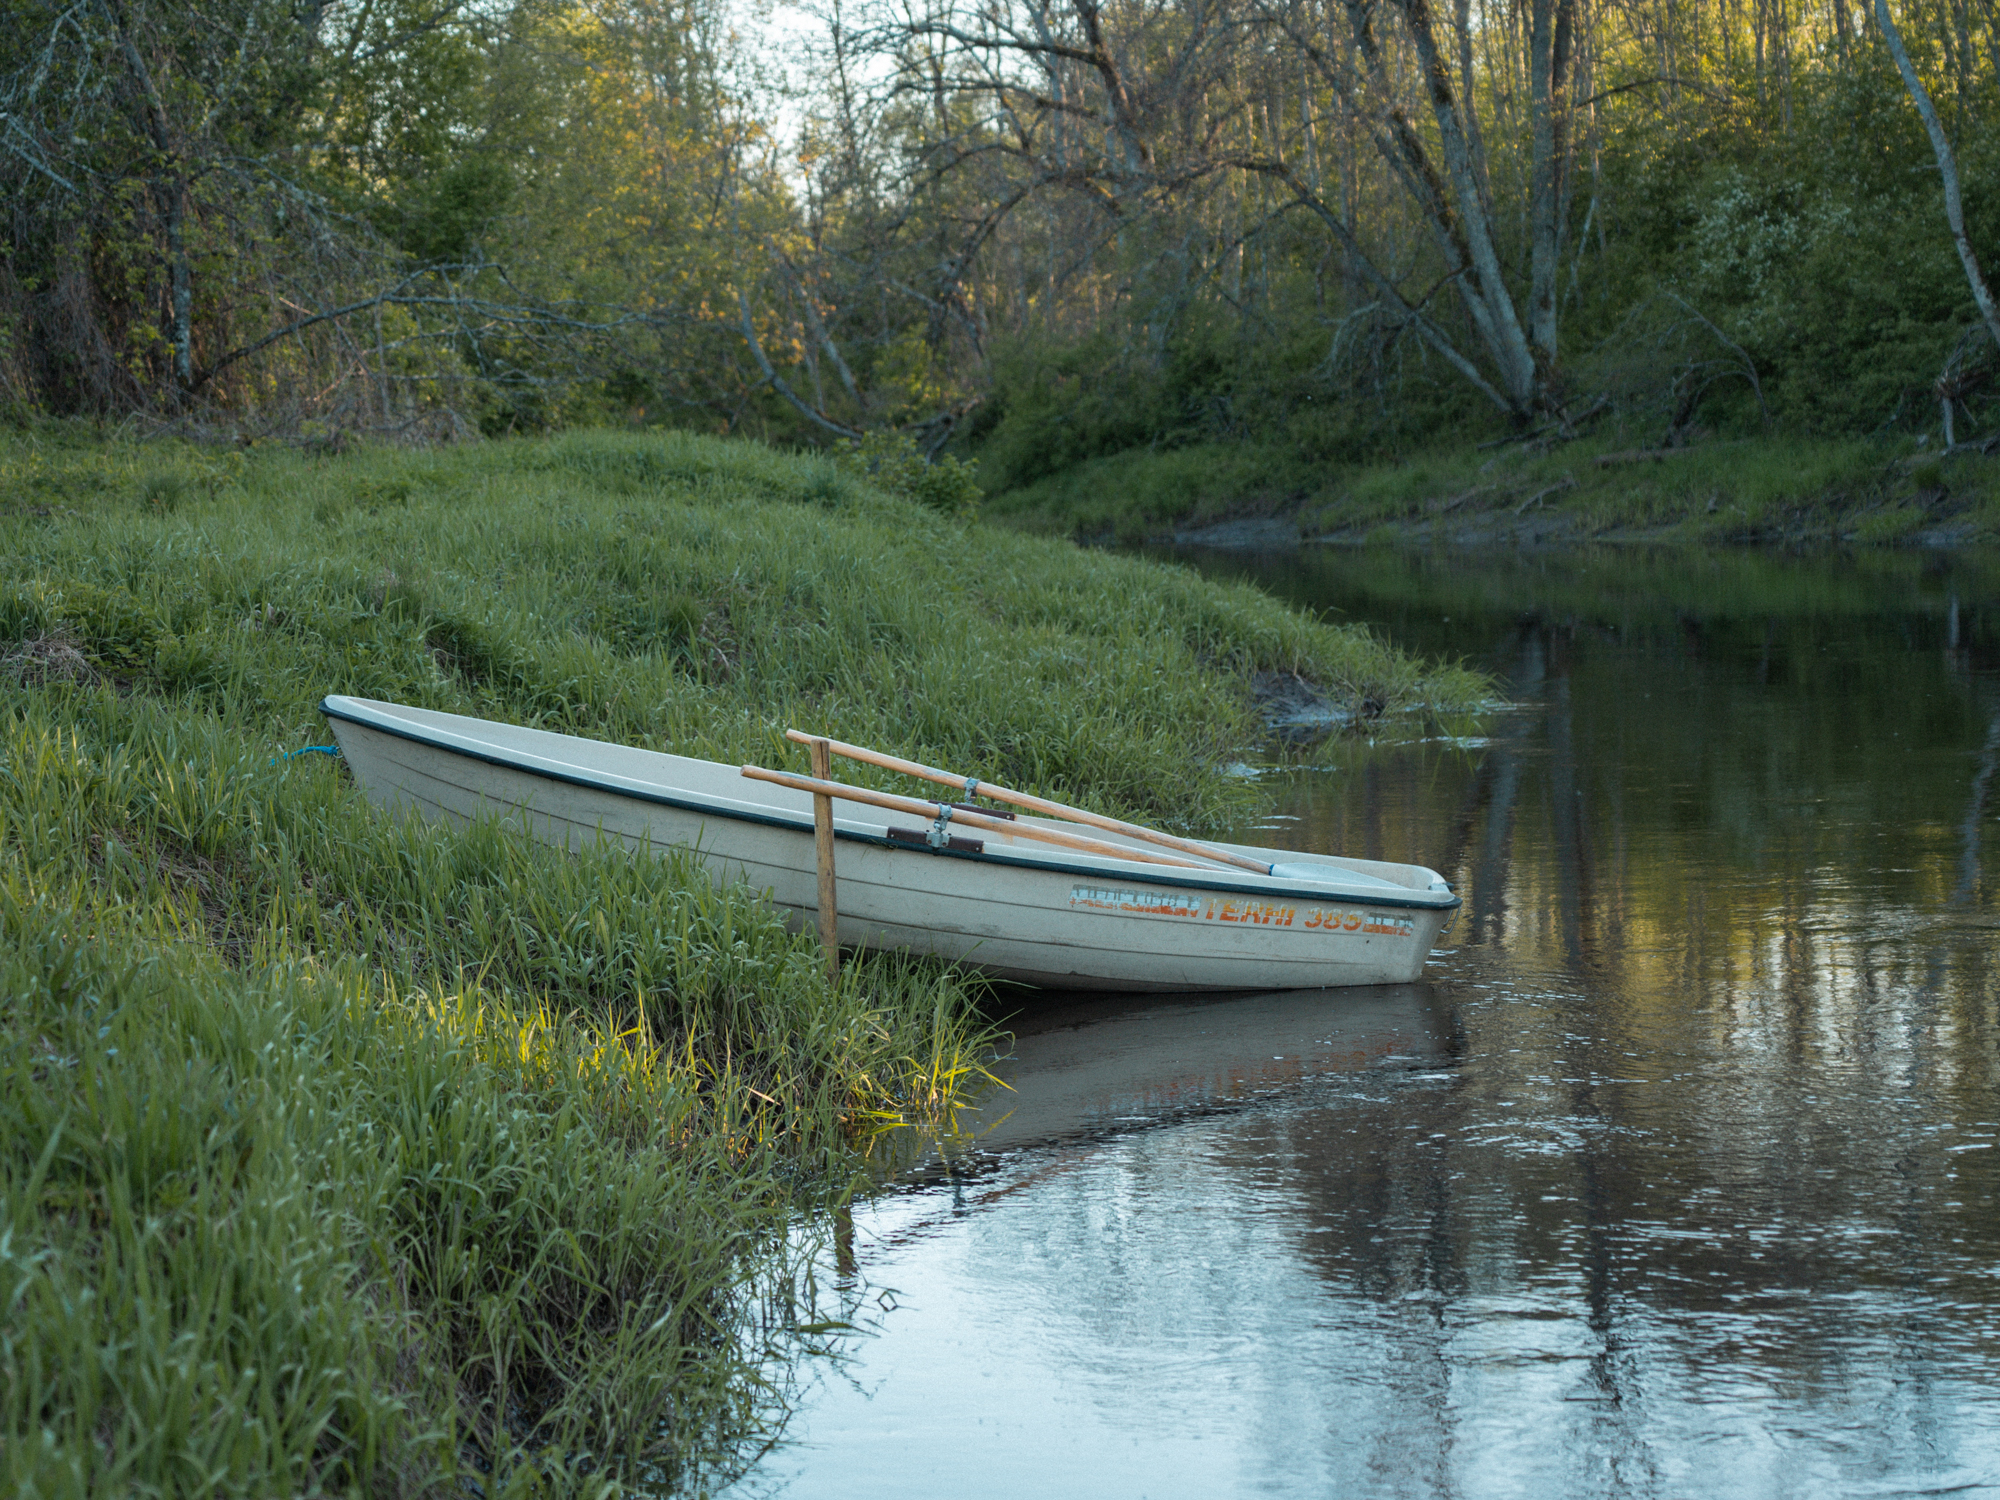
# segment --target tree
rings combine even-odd
[[[648,390],[741,416],[750,382],[730,368],[741,348],[717,314],[735,267],[724,188],[743,173],[745,122],[721,86],[716,13],[668,0],[518,0],[487,7],[456,0],[217,0],[198,9],[151,0],[26,1],[0,45],[0,200],[12,230],[0,285],[17,386],[49,410],[139,410],[176,418],[202,410],[318,411],[342,424],[394,428],[466,400],[502,427],[553,419],[574,394],[648,373]]]
[[[1111,8],[1095,0],[1012,0],[965,9],[946,1],[878,26],[865,41],[892,60],[914,140],[908,151],[928,189],[954,176],[976,182],[984,212],[963,227],[948,264],[964,268],[1007,221],[1061,195],[1087,210],[1066,220],[1073,236],[1131,243],[1156,225],[1242,208],[1245,176],[1276,183],[1283,197],[1256,216],[1267,225],[1292,208],[1316,219],[1385,313],[1418,336],[1499,410],[1522,422],[1563,413],[1557,285],[1568,236],[1579,9],[1577,0],[1529,0],[1523,62],[1529,103],[1512,146],[1531,162],[1524,275],[1510,274],[1508,237],[1493,198],[1474,15],[1468,3],[1440,18],[1425,0],[1148,0]],[[1330,201],[1316,162],[1326,128],[1366,143],[1430,237],[1429,261],[1390,269],[1402,250],[1392,223],[1386,244],[1356,217],[1348,175],[1339,182],[1349,202]],[[1466,322],[1455,327],[1429,305],[1439,289],[1452,287]]]
[[[1931,98],[1911,61],[1886,0],[1875,0],[1875,18],[1931,143],[1942,182],[1946,218],[1966,279],[1983,319],[1996,344],[2000,347],[2000,314],[1966,230],[1959,177],[1955,156]],[[1944,409],[1948,431],[1950,422],[1950,404],[1948,400]]]
[[[405,267],[339,193],[342,146],[328,135],[365,111],[360,98],[383,93],[427,55],[462,49],[460,0],[385,0],[357,7],[264,0],[223,0],[197,8],[140,0],[90,0],[68,7],[32,0],[14,6],[0,44],[0,199],[11,235],[0,290],[13,329],[17,377],[46,406],[183,413],[238,375],[247,354],[286,345],[292,357],[320,365],[354,351],[311,341],[339,335],[341,319],[321,315],[346,300],[377,307],[387,286],[410,294]]]

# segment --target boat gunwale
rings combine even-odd
[[[966,860],[1058,874],[1139,879],[1148,884],[1343,905],[1386,907],[1426,912],[1456,911],[1463,899],[1451,892],[1446,900],[1424,899],[1425,894],[1412,889],[1408,898],[1291,885],[1243,872],[1216,871],[1232,878],[1222,881],[1193,878],[1206,873],[1131,861],[1088,862],[1014,851],[919,848],[887,836],[835,828],[836,839],[907,853]],[[330,694],[317,705],[324,716],[421,745],[546,780],[683,811],[810,834],[813,829],[812,817],[760,812],[621,783],[628,778],[560,769],[533,756],[516,756],[453,742],[461,736],[408,722],[390,723],[332,706]],[[617,745],[564,735],[585,744]],[[375,700],[348,699],[364,706]]]

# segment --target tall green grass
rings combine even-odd
[[[1095,537],[1109,535],[1129,543],[1223,519],[1291,512],[1327,496],[1330,486],[1351,472],[1350,466],[1316,463],[1281,443],[1210,443],[1158,450],[1142,449],[1092,458],[987,498],[982,510],[993,520],[1025,531]]]
[[[826,986],[816,953],[743,892],[718,891],[683,859],[636,859],[613,847],[570,858],[488,824],[460,833],[377,817],[324,759],[272,763],[224,726],[98,688],[44,692],[0,720],[0,1117],[8,1214],[0,1239],[0,1475],[28,1494],[403,1492],[494,1469],[498,1482],[685,1479],[726,1466],[779,1416],[760,1396],[769,1358],[798,1342],[774,1313],[790,1275],[778,1223],[803,1179],[839,1186],[855,1169],[854,1144],[878,1123],[935,1118],[974,1069],[980,1025],[964,987],[935,970],[878,960]]]
[[[169,459],[144,452],[129,475],[53,484],[39,455],[48,517],[18,524],[0,599],[0,641],[73,642],[103,679],[175,696],[287,744],[322,733],[312,707],[328,690],[392,699],[723,759],[804,760],[782,734],[793,723],[1094,805],[1198,830],[1235,817],[1245,790],[1218,770],[1260,734],[1247,679],[1256,669],[1299,673],[1338,697],[1401,708],[1463,708],[1483,691],[1472,675],[1423,668],[1356,629],[1317,623],[1249,588],[958,522],[876,493],[825,461],[681,435],[652,440],[583,435],[420,456],[379,454],[332,462],[261,454],[197,485],[172,513],[158,513],[140,494]],[[94,474],[117,462],[91,453]]]
[[[1443,446],[1391,463],[1314,466],[1282,446],[1210,444],[1161,452],[1141,450],[1098,458],[987,500],[984,513],[1003,524],[1034,532],[1092,536],[1109,533],[1131,542],[1223,519],[1277,514],[1294,519],[1303,535],[1365,536],[1380,526],[1385,539],[1436,528],[1500,535],[1522,526],[1576,536],[1640,533],[1683,540],[1750,540],[1770,536],[1893,542],[1926,525],[1947,525],[1981,539],[2000,535],[2000,492],[1989,460],[1968,454],[1926,463],[1908,440],[1812,439],[1784,436],[1698,444],[1658,458],[1597,463],[1646,446],[1628,434],[1608,433],[1549,449]]]
[[[755,1452],[782,1418],[783,1367],[827,1332],[792,1321],[801,1256],[786,1216],[851,1185],[877,1130],[942,1120],[977,1081],[986,1032],[970,982],[933,965],[873,957],[827,982],[816,949],[745,890],[717,889],[690,859],[544,849],[497,822],[451,831],[378,813],[330,757],[285,753],[326,736],[313,705],[328,691],[385,697],[705,755],[787,760],[786,725],[799,722],[1050,792],[1200,828],[1246,796],[1216,766],[1258,733],[1246,674],[1281,669],[1398,708],[1463,708],[1484,684],[1192,575],[971,528],[871,491],[828,464],[710,440],[576,437],[435,454],[337,458],[16,441],[0,461],[0,944],[0,1483],[24,1495],[590,1492],[701,1489]]]

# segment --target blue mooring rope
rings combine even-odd
[[[339,756],[341,752],[337,745],[316,745],[304,747],[287,752],[273,759],[272,765],[306,754],[317,753]]]

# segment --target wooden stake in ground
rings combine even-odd
[[[818,892],[818,928],[825,955],[829,981],[837,980],[839,969],[838,923],[836,900],[835,845],[833,822],[833,798],[816,792],[813,797]],[[828,739],[816,738],[810,741],[810,761],[814,778],[821,781],[831,780],[831,751]]]

